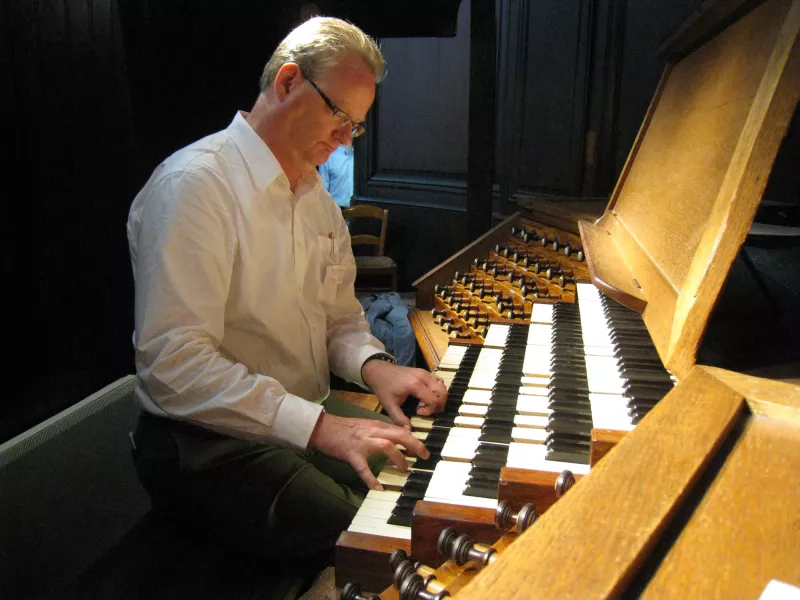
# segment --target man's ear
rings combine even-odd
[[[303,79],[299,66],[295,63],[285,63],[279,70],[274,80],[273,88],[277,97],[281,102],[285,100],[291,92],[297,88],[302,83]]]

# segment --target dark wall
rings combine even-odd
[[[637,0],[625,2],[625,10],[622,19],[622,35],[623,45],[621,57],[619,81],[618,122],[618,141],[614,149],[614,172],[620,173],[640,125],[662,73],[662,69],[656,55],[660,45],[676,23],[696,4],[696,0],[673,0],[669,2],[662,2],[658,0]]]
[[[255,2],[249,0],[170,0],[163,3],[139,0],[119,0],[135,128],[134,132],[141,161],[147,173],[163,158],[184,145],[227,126],[237,110],[250,108],[257,97],[260,73],[271,52],[283,37],[300,19],[300,2]]]
[[[578,3],[497,1],[497,74],[495,182],[504,201],[516,193],[574,197],[604,197],[610,193],[630,149],[664,66],[656,56],[659,45],[696,0],[678,0],[674,2],[599,0]],[[367,171],[358,190],[362,195],[464,207],[465,189],[457,183],[466,180],[469,89],[470,0],[462,1],[455,38],[422,40],[405,39],[387,40],[383,47],[390,73],[381,87],[371,125],[371,141],[360,145],[369,156],[362,164]]]
[[[0,98],[3,178],[2,229],[3,280],[12,360],[0,409],[0,442],[91,394],[117,378],[135,371],[131,346],[133,290],[125,227],[129,204],[156,164],[173,150],[227,125],[237,109],[248,109],[256,98],[260,71],[277,42],[299,18],[299,4],[203,0],[156,2],[137,0],[6,0],[0,8]]]
[[[3,398],[0,440],[84,396],[131,370],[129,348],[130,280],[124,226],[129,201],[126,194],[132,145],[132,129],[117,6],[112,0],[44,2],[8,1],[2,4],[0,35],[2,54],[3,109],[4,227],[4,294],[11,305],[6,314],[9,333],[6,338],[13,357]]]

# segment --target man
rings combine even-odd
[[[250,113],[238,113],[228,128],[178,151],[159,166],[133,202],[128,221],[128,235],[136,288],[135,309],[136,395],[144,411],[135,435],[137,472],[157,505],[234,548],[282,558],[326,551],[349,524],[368,488],[381,489],[375,475],[386,457],[404,471],[406,463],[396,444],[423,458],[429,452],[411,434],[401,406],[410,394],[420,401],[420,416],[440,411],[447,397],[443,382],[425,370],[397,366],[370,332],[352,288],[356,272],[348,233],[338,208],[322,186],[316,169],[338,147],[360,134],[383,70],[383,59],[374,41],[351,24],[332,18],[313,18],[292,31],[274,52],[261,77],[261,92]],[[373,390],[393,423],[384,422],[327,399],[329,371]]]
[[[323,185],[340,207],[350,207],[354,186],[354,151],[352,145],[342,145],[333,152],[325,163],[320,166],[319,171]]]

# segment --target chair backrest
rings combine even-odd
[[[381,221],[380,236],[369,234],[358,233],[351,236],[351,242],[352,246],[365,245],[377,246],[377,256],[384,256],[384,249],[388,220],[388,209],[384,209],[370,205],[357,205],[343,209],[342,213],[345,220],[352,224],[354,220],[363,219],[372,219]]]

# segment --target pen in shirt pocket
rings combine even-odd
[[[329,232],[328,237],[330,240],[330,258],[334,259],[334,239],[333,232]]]

